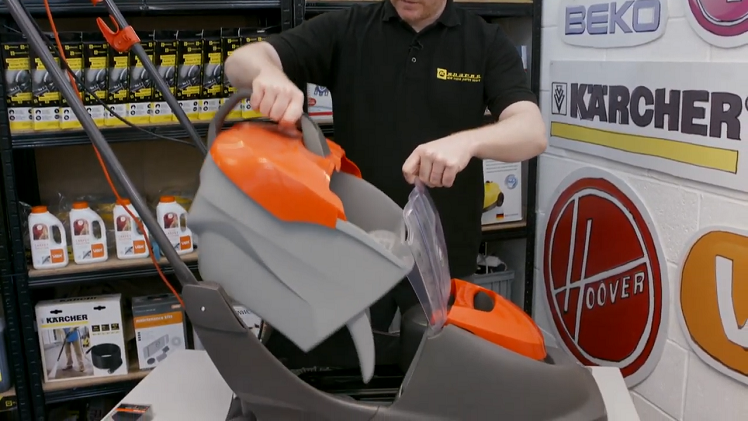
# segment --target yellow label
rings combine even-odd
[[[437,79],[461,82],[479,82],[482,80],[482,76],[479,74],[462,73],[456,72],[451,72],[446,69],[442,68],[436,68],[436,75]]]

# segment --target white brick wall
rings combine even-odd
[[[540,157],[538,184],[538,226],[542,227],[551,196],[561,180],[572,171],[583,166],[598,166],[614,172],[636,190],[657,225],[661,246],[668,263],[671,299],[670,323],[667,342],[660,362],[651,376],[632,390],[632,397],[642,421],[748,421],[748,388],[707,366],[691,351],[675,316],[674,297],[678,290],[679,262],[689,239],[698,229],[712,225],[724,225],[748,229],[748,195],[687,181],[609,161],[553,148]],[[549,70],[551,60],[590,60],[635,61],[654,57],[662,61],[709,61],[748,62],[748,48],[722,49],[710,46],[701,40],[691,28],[685,18],[686,0],[670,0],[667,30],[661,38],[649,44],[637,47],[604,50],[569,46],[561,41],[558,34],[559,0],[544,0],[541,69],[541,107],[547,123],[550,85]],[[544,306],[542,274],[536,261],[535,313],[539,324],[546,329],[551,325]],[[536,256],[542,251],[543,233],[538,231]]]

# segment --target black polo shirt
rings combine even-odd
[[[517,50],[498,27],[448,1],[444,11],[436,23],[418,33],[400,19],[389,0],[378,3],[356,6],[314,17],[295,28],[270,37],[268,41],[279,54],[285,72],[296,84],[313,83],[329,88],[333,99],[335,140],[361,169],[363,177],[403,207],[412,188],[404,179],[401,166],[418,145],[483,125],[486,106],[496,118],[507,106],[519,101],[537,101],[527,84],[527,77]],[[452,187],[430,189],[440,215],[448,247],[450,269],[453,277],[465,277],[475,272],[477,251],[481,240],[481,217],[484,192],[481,161],[474,159],[457,177]]]

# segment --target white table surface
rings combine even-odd
[[[215,367],[205,351],[193,350],[180,350],[171,355],[145,378],[123,399],[121,403],[150,405],[154,415],[154,421],[223,421],[228,411],[233,394]],[[640,421],[619,369],[594,367],[592,373],[601,391],[608,413],[608,421]],[[111,414],[106,419],[110,419]]]

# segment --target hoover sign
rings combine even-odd
[[[693,30],[706,42],[717,47],[726,48],[738,47],[748,44],[748,0],[680,0],[686,4],[686,16]]]
[[[748,232],[742,232],[732,229],[713,227],[696,235],[686,253],[681,269],[680,293],[677,294],[679,307],[678,316],[686,337],[695,354],[708,364],[720,372],[748,385],[748,254]]]
[[[647,169],[651,169],[688,179],[748,192],[747,174],[748,138],[748,91],[740,84],[748,70],[748,64],[733,63],[603,62],[564,61],[551,63],[551,146],[598,156]]]
[[[621,181],[608,173],[594,168],[581,168],[562,181],[551,203],[545,228],[542,267],[546,298],[556,336],[564,348],[581,363],[588,366],[612,366],[620,369],[628,387],[634,386],[649,376],[661,357],[668,326],[668,283],[664,257],[658,247],[658,238],[646,210],[633,191]]]
[[[571,45],[598,48],[629,47],[645,44],[658,39],[665,31],[668,16],[666,0],[635,0],[613,1],[591,0],[563,0],[560,5],[561,19],[562,25],[559,26],[562,40]]]

